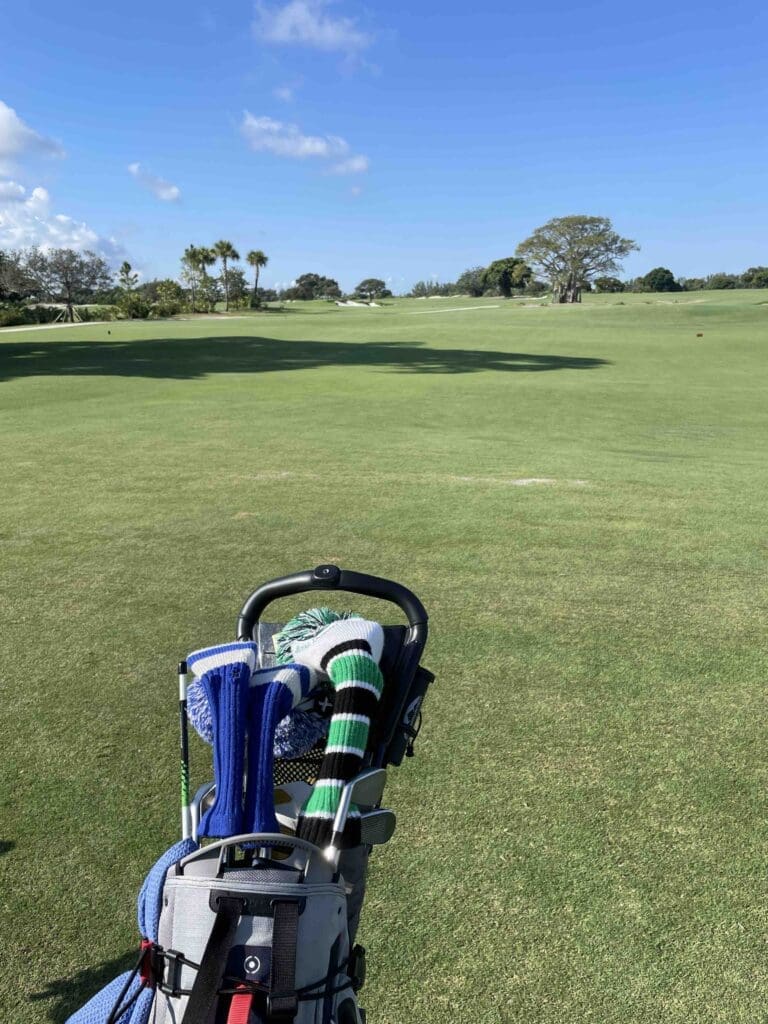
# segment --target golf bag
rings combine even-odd
[[[356,997],[365,980],[365,951],[354,943],[365,892],[367,862],[373,844],[387,841],[395,826],[392,812],[371,810],[380,804],[385,768],[412,754],[420,723],[421,704],[433,676],[418,663],[427,637],[427,614],[415,594],[391,581],[321,565],[318,569],[265,583],[248,598],[238,618],[237,639],[256,643],[260,670],[273,666],[280,624],[260,622],[262,613],[274,599],[314,590],[340,590],[395,602],[407,615],[409,626],[385,626],[380,664],[384,685],[360,774],[345,786],[341,803],[354,800],[364,811],[361,821],[378,818],[392,824],[382,832],[360,826],[360,844],[334,853],[298,837],[290,814],[279,816],[280,833],[249,832],[202,845],[201,822],[215,792],[211,782],[200,787],[191,802],[183,797],[189,779],[185,703],[182,699],[182,840],[157,860],[139,894],[138,918],[142,941],[135,969],[116,979],[69,1019],[68,1024],[355,1024],[366,1022]],[[323,742],[299,758],[275,758],[274,783],[278,788],[313,787],[326,746]],[[327,690],[321,690],[316,700],[330,718],[333,703]]]

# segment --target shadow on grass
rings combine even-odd
[[[604,359],[575,356],[425,347],[417,342],[341,342],[310,340],[288,341],[265,337],[231,337],[214,335],[174,340],[165,338],[130,341],[108,341],[58,342],[52,339],[0,344],[0,381],[31,376],[103,375],[156,378],[193,379],[214,373],[258,373],[315,368],[325,366],[364,366],[396,372],[435,374],[459,374],[483,371],[532,372],[568,369],[591,369],[607,364]]]
[[[14,849],[16,845],[14,841],[6,840],[0,840],[0,856],[2,856]]]
[[[29,999],[34,1002],[46,1000],[52,1001],[52,1005],[47,1008],[47,1017],[54,1024],[64,1024],[72,1014],[90,1000],[95,994],[121,974],[135,966],[138,953],[134,950],[97,966],[86,968],[67,978],[49,981],[43,991],[32,994]]]

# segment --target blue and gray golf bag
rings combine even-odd
[[[380,807],[387,767],[411,755],[421,722],[421,705],[433,676],[419,664],[427,637],[427,612],[413,592],[392,581],[327,566],[267,582],[251,594],[239,614],[236,643],[198,651],[180,666],[182,777],[182,839],[162,855],[147,875],[137,902],[141,942],[135,969],[115,979],[69,1019],[68,1024],[362,1024],[366,1014],[357,1003],[365,977],[365,950],[355,941],[365,890],[368,857],[373,846],[388,841],[394,830],[394,814]],[[408,626],[374,626],[378,640],[373,652],[383,684],[374,702],[366,692],[372,685],[353,676],[334,688],[324,676],[327,659],[308,677],[302,665],[281,666],[281,644],[286,625],[261,621],[264,610],[276,599],[318,590],[350,592],[395,603],[406,615]],[[338,779],[324,777],[337,719],[356,722],[366,716],[345,712],[354,691],[369,711],[370,727],[363,747],[348,742],[335,751]],[[203,736],[208,729],[213,746],[214,781],[201,786],[190,800],[187,724],[189,718]],[[297,834],[318,787],[337,787],[337,806],[325,816],[329,843],[313,843]],[[310,728],[318,735],[310,749],[291,750],[291,737]],[[332,655],[346,660],[353,646],[371,647],[361,640],[340,643]],[[357,618],[337,627],[352,636]],[[197,676],[195,696],[187,681],[188,669]]]

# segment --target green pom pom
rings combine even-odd
[[[287,664],[294,660],[292,652],[294,643],[310,640],[330,624],[341,619],[359,618],[352,611],[336,612],[326,607],[315,607],[300,613],[286,623],[282,630],[274,636],[276,659],[277,664]]]

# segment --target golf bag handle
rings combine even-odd
[[[247,843],[261,848],[274,847],[284,848],[289,847],[307,854],[308,858],[323,858],[323,851],[315,845],[298,837],[276,833],[247,833],[226,838],[199,848],[179,861],[178,868],[181,873],[188,864],[203,857],[210,856],[213,851],[218,851],[220,860],[223,853],[229,848]]]
[[[381,599],[398,605],[407,617],[411,630],[411,640],[416,643],[420,652],[426,643],[428,616],[424,606],[412,591],[393,581],[370,575],[342,569],[334,565],[325,564],[310,570],[266,582],[251,594],[241,609],[237,625],[237,635],[239,640],[251,640],[256,625],[268,605],[277,599],[312,590],[334,590],[354,593]]]

